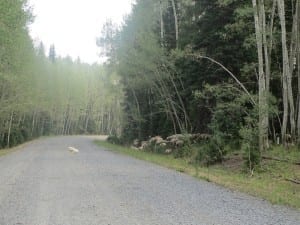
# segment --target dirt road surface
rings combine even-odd
[[[33,142],[27,145],[20,150],[0,158],[0,225],[279,225],[300,225],[300,212],[286,207],[278,206],[273,206],[265,201],[243,194],[231,191],[208,182],[200,181],[186,175],[155,165],[101,149],[92,142],[95,137],[73,136],[75,137],[58,137],[44,138]],[[68,150],[69,146],[78,149],[78,154]]]

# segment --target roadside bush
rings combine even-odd
[[[18,131],[14,129],[12,131],[11,129],[10,138],[9,147],[13,147],[24,142],[25,141],[21,133],[21,132]],[[4,135],[4,138],[2,142],[3,147],[6,148],[8,145],[8,135],[6,132]]]
[[[151,152],[162,154],[164,154],[166,150],[167,146],[165,144],[164,147],[161,143],[157,143],[156,140],[152,140],[150,139],[147,143],[144,148],[144,150]]]
[[[161,154],[164,154],[166,149],[164,149],[166,148],[162,146],[157,144],[150,144],[148,148],[150,149],[150,151]]]
[[[198,152],[196,159],[197,162],[204,163],[213,164],[218,162],[222,162],[223,159],[226,154],[226,149],[221,141],[223,140],[221,139],[218,140],[217,137],[212,137],[208,142],[199,147]]]
[[[122,145],[123,143],[124,142],[120,139],[122,138],[120,138],[115,135],[112,135],[107,138],[107,142],[111,143],[112,144]]]
[[[189,144],[185,144],[184,146],[177,148],[174,152],[174,157],[177,158],[181,158],[190,157],[192,154],[192,146]]]
[[[240,133],[243,139],[242,149],[243,153],[243,157],[245,161],[245,165],[251,174],[252,174],[256,166],[260,164],[261,158],[261,156],[259,150],[259,143],[258,130],[256,125],[252,126],[250,121],[249,124],[241,129]]]
[[[255,168],[260,164],[261,160],[261,155],[259,149],[259,142],[258,121],[258,107],[255,107],[251,110],[249,110],[248,115],[244,117],[244,126],[242,126],[239,132],[240,135],[242,139],[242,144],[241,149],[243,153],[243,157],[245,164],[245,166],[250,174],[253,174]],[[269,110],[275,111],[275,106],[271,105],[270,103],[270,108]],[[272,114],[270,114],[271,118]]]
[[[20,131],[22,136],[25,141],[30,140],[30,134],[28,129],[24,128],[23,127]]]
[[[209,159],[209,150],[210,148],[208,143],[206,144],[202,144],[204,145],[199,146],[195,160],[196,163],[199,164],[208,164],[210,160]]]

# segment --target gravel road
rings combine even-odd
[[[239,193],[234,192],[204,181],[200,181],[186,175],[145,162],[107,151],[96,146],[91,137],[76,136],[72,137],[57,137],[41,139],[28,144],[21,150],[0,158],[0,225],[261,225],[300,225],[300,212],[282,206],[273,206],[265,201]],[[69,146],[79,149],[79,153],[73,154],[68,151]]]

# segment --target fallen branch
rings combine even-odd
[[[277,157],[262,156],[262,159],[272,160],[281,162],[285,162],[296,165],[300,165],[300,162],[293,162],[286,159],[277,158]]]
[[[224,65],[210,57],[201,55],[193,54],[188,54],[188,56],[191,56],[198,60],[201,59],[206,59],[212,62],[213,63],[218,65],[232,77],[242,89],[249,97],[251,101],[251,103],[255,106],[257,104],[252,96],[246,88],[231,71],[224,66]]]
[[[300,181],[292,179],[286,178],[285,179],[285,180],[296,184],[300,184]]]
[[[286,159],[283,159],[275,157],[263,156],[261,157],[264,159],[271,160],[283,162],[290,162]]]

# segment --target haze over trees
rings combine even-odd
[[[102,66],[85,64],[78,61],[74,62],[69,58],[61,58],[56,56],[54,44],[50,48],[47,56],[42,42],[35,48],[28,32],[28,26],[32,21],[32,16],[26,0],[0,0],[0,112],[0,148],[10,147],[42,135],[98,134],[120,133],[122,91],[117,85],[119,79],[114,73],[109,71]]]

